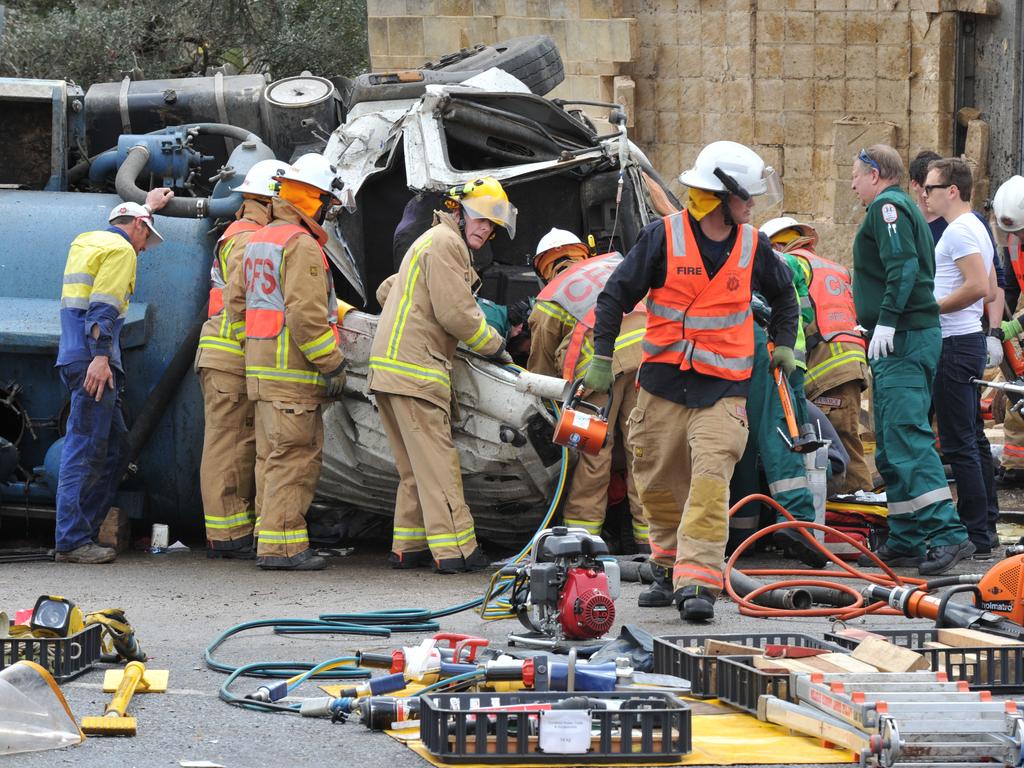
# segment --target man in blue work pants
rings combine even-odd
[[[60,367],[61,379],[71,396],[70,411],[61,456],[61,466],[57,491],[57,506],[61,510],[56,529],[56,551],[71,552],[93,541],[113,500],[120,479],[119,470],[125,457],[127,430],[122,410],[123,373],[114,370],[114,387],[104,390],[99,402],[85,391],[84,383],[89,363],[77,362]]]

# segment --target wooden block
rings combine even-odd
[[[808,659],[799,660],[780,658],[771,658],[763,656],[753,656],[753,665],[756,669],[803,673],[814,673],[823,671],[823,670],[810,664]]]
[[[742,644],[712,639],[706,639],[704,647],[704,656],[711,656],[736,655],[747,655],[756,656],[765,653],[762,649]]]
[[[853,657],[851,654],[835,653],[830,653],[816,657],[813,661],[827,663],[837,668],[837,671],[844,672],[866,673],[879,671],[876,667],[871,664]]]
[[[853,652],[852,657],[876,667],[879,671],[888,672],[906,672],[920,670],[927,670],[929,666],[927,659],[914,651],[896,646],[884,640],[873,638],[867,638],[861,642]]]
[[[874,638],[884,640],[884,636],[865,630],[853,628],[847,628],[835,633],[839,636],[859,643],[868,638]]]
[[[97,536],[97,541],[100,546],[113,548],[119,553],[129,550],[131,536],[130,523],[127,512],[117,507],[111,507],[106,516]]]
[[[1008,638],[976,630],[957,628],[937,629],[938,641],[947,645],[955,647],[1023,647],[1024,643]]]

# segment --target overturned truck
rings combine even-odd
[[[528,259],[540,237],[554,225],[593,238],[599,251],[626,250],[655,213],[648,184],[661,184],[643,153],[626,139],[624,114],[614,105],[568,103],[543,97],[562,79],[561,61],[551,39],[538,36],[465,50],[411,72],[366,74],[353,79],[307,75],[271,82],[259,74],[97,84],[86,91],[63,81],[0,79],[0,435],[0,512],[9,515],[51,517],[68,402],[54,367],[59,335],[59,295],[69,242],[80,232],[105,226],[104,214],[120,199],[140,201],[152,186],[172,186],[177,196],[159,223],[167,242],[139,257],[137,286],[122,336],[127,385],[126,405],[131,457],[118,502],[137,519],[171,523],[178,532],[202,527],[198,476],[203,430],[202,405],[192,362],[206,306],[212,245],[241,202],[236,188],[253,162],[272,157],[287,161],[308,151],[322,152],[337,167],[344,205],[328,221],[328,252],[339,297],[357,308],[345,316],[342,335],[350,368],[344,396],[325,410],[324,464],[314,507],[330,520],[333,535],[354,535],[391,515],[398,480],[386,439],[365,386],[369,348],[377,320],[376,286],[394,271],[403,254],[393,235],[410,200],[429,217],[431,196],[484,174],[500,179],[520,214],[516,240],[500,235],[474,256],[484,298],[506,305],[530,296],[538,290]],[[453,424],[467,497],[480,536],[509,542],[527,538],[544,512],[560,470],[561,452],[551,444],[551,416],[544,402],[515,390],[515,373],[460,350],[452,376],[460,408]],[[594,122],[582,108],[610,115],[612,122]]]

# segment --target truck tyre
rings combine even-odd
[[[514,38],[497,43],[493,46],[478,46],[441,57],[435,62],[428,62],[421,67],[428,70],[458,72],[475,72],[495,67],[507,72],[523,82],[535,95],[545,95],[564,80],[564,67],[556,45],[551,37],[542,35]]]

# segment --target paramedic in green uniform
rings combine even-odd
[[[890,566],[917,566],[922,577],[943,573],[975,551],[952,503],[928,416],[941,342],[938,306],[934,298],[934,245],[928,225],[910,197],[898,186],[904,171],[900,155],[889,145],[874,145],[859,152],[852,166],[852,190],[868,210],[853,242],[853,291],[858,323],[870,334],[868,356],[874,382],[873,397],[876,438],[876,465],[887,487],[889,538],[876,554]]]

